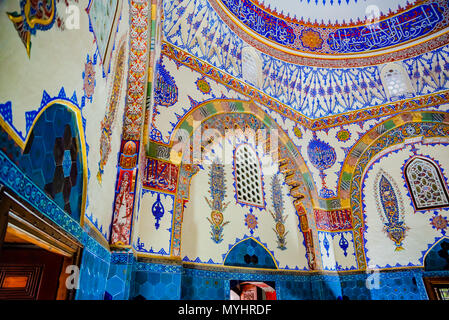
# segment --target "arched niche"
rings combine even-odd
[[[248,46],[242,47],[242,79],[258,88],[260,88],[263,82],[262,77],[262,60],[260,55],[254,47]]]
[[[390,118],[382,122],[370,130],[363,136],[359,140],[348,152],[348,154],[343,163],[339,178],[338,195],[341,199],[342,206],[351,209],[353,223],[354,243],[356,254],[358,269],[365,270],[367,266],[364,245],[364,235],[365,225],[363,216],[362,199],[363,181],[367,170],[376,157],[387,149],[396,146],[404,145],[408,139],[422,139],[443,138],[447,139],[449,136],[449,117],[446,113],[440,112],[411,112],[401,114]]]
[[[424,267],[425,271],[449,271],[449,237],[443,237],[428,250],[425,255],[424,260]]]
[[[387,63],[381,70],[380,74],[381,80],[388,97],[390,101],[413,97],[414,95],[414,90],[411,84],[410,79],[405,69],[401,63]]]
[[[277,269],[277,263],[271,252],[257,240],[251,237],[243,240],[234,245],[227,253],[224,260],[224,265],[227,266],[243,267],[254,268],[273,269]]]
[[[42,190],[76,221],[83,225],[86,202],[87,174],[87,154],[81,113],[79,109],[72,101],[61,98],[57,98],[42,105],[30,124],[24,140],[13,131],[9,129],[8,125],[2,122],[2,126],[23,152],[12,160],[16,162],[21,170]]]
[[[290,193],[295,199],[294,204],[300,220],[300,228],[304,235],[307,250],[310,269],[316,269],[318,261],[314,258],[317,253],[314,245],[316,233],[312,232],[315,227],[314,223],[308,223],[313,220],[312,199],[317,199],[317,192],[310,173],[300,153],[283,130],[265,113],[251,101],[246,101],[226,99],[218,99],[199,104],[196,108],[192,109],[176,127],[170,143],[171,147],[170,160],[180,165],[180,173],[178,181],[178,188],[174,211],[173,228],[172,255],[179,256],[181,245],[181,229],[184,206],[189,198],[189,187],[191,178],[198,170],[195,154],[199,150],[203,150],[213,143],[215,138],[213,133],[224,136],[229,130],[254,131],[264,128],[267,133],[259,142],[268,150],[272,142],[270,130],[274,130],[278,134],[277,147],[272,156],[278,156],[279,170],[284,174],[286,184],[291,188]],[[225,117],[217,117],[217,115],[236,114],[249,115],[250,119],[237,124],[227,121]],[[212,125],[204,126],[206,120],[216,117]],[[213,134],[204,135],[196,134],[206,131]]]

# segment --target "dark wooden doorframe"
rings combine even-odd
[[[438,294],[435,289],[439,287],[444,287],[449,288],[449,277],[423,277],[423,279],[427,293],[429,297],[429,300],[440,300],[440,298]]]
[[[24,201],[15,193],[7,187],[0,185],[0,254],[1,256],[5,237],[8,229],[23,234],[24,238],[33,243],[47,250],[61,255],[65,257],[64,270],[61,271],[65,273],[65,266],[71,264],[80,267],[83,246],[79,241],[33,207]],[[63,292],[58,292],[58,298],[72,300],[75,298],[76,289],[68,289]],[[64,278],[61,276],[60,281]]]

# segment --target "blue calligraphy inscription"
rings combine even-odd
[[[357,52],[380,49],[424,36],[433,30],[438,23],[444,20],[443,14],[444,9],[435,3],[422,5],[386,20],[373,24],[358,27],[342,29],[330,34],[327,41],[331,50],[342,53]]]
[[[249,0],[222,0],[222,2],[240,21],[260,35],[264,37],[277,42],[283,45],[290,45],[294,43],[296,36],[292,27],[291,27],[284,21],[266,12],[258,7]]]
[[[322,171],[331,167],[335,164],[336,160],[336,153],[334,148],[327,143],[322,141],[318,139],[313,139],[309,144],[307,150],[309,158],[312,164],[318,169]]]

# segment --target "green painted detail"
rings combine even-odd
[[[342,177],[342,179],[340,180],[345,181],[351,181],[352,177],[352,174],[348,172],[343,172]]]
[[[155,143],[149,142],[147,145],[146,151],[146,155],[150,157],[156,157],[157,155],[157,145]]]
[[[394,122],[391,120],[388,121],[383,124],[386,130],[389,130],[395,127],[396,126]]]
[[[180,125],[180,129],[183,129],[186,130],[190,135],[193,131],[193,127],[187,122],[189,121],[185,121]]]
[[[421,114],[422,116],[422,120],[423,122],[434,121],[433,115],[435,114],[429,113],[423,113]]]
[[[269,115],[265,115],[263,121],[268,127],[272,127],[272,121],[270,117],[267,116]]]
[[[214,103],[209,103],[203,106],[203,108],[205,108],[208,112],[208,114],[212,115],[217,113],[217,111],[215,107]]]
[[[237,102],[233,102],[234,105],[236,109],[236,111],[244,112],[245,110],[243,106],[243,103],[238,101]]]

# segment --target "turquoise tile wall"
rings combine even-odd
[[[181,279],[182,267],[177,265],[152,264],[140,262],[134,264],[134,273],[130,299],[162,300],[180,300],[181,296]]]
[[[103,300],[105,295],[106,285],[110,262],[110,258],[99,255],[89,250],[83,249],[82,260],[80,268],[79,288],[76,293],[76,300]]]
[[[126,253],[112,253],[111,257],[111,261],[109,271],[106,287],[106,296],[111,300],[128,300],[130,297],[130,293],[131,285],[134,280],[134,276],[133,269],[135,260],[132,254]]]

